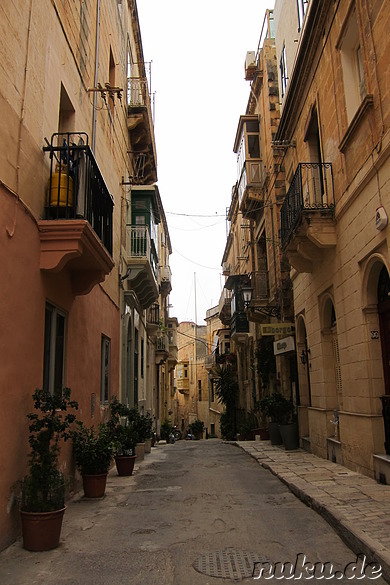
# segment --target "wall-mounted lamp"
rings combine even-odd
[[[302,351],[299,357],[301,357],[300,358],[302,365],[307,365],[305,364],[309,362],[310,349],[302,349]]]
[[[252,298],[252,289],[249,283],[241,287],[242,293],[243,295],[244,305],[246,309],[248,308]]]

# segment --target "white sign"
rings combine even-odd
[[[273,344],[274,348],[274,355],[284,354],[285,353],[295,351],[295,341],[293,336],[289,336],[289,337],[284,338],[274,342]]]

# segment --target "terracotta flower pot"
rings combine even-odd
[[[36,552],[50,550],[56,548],[59,544],[61,530],[63,517],[66,507],[62,509],[50,512],[30,512],[20,511],[22,527],[23,543],[23,547],[27,550]]]
[[[91,475],[82,475],[83,480],[84,496],[90,498],[100,498],[104,496],[106,487],[107,473],[103,474]]]
[[[116,456],[115,459],[117,471],[119,476],[131,476],[133,472],[136,456],[130,456],[122,455],[120,456]]]

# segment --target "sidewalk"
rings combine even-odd
[[[288,486],[291,491],[305,503],[323,516],[355,553],[364,553],[368,559],[375,560],[381,564],[383,577],[390,583],[390,486],[382,485],[368,477],[352,471],[340,465],[318,457],[303,450],[287,451],[282,447],[272,446],[269,441],[236,442],[236,445],[253,457],[261,466],[269,470]]]

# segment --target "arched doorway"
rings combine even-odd
[[[378,290],[377,294],[378,298],[378,310],[382,351],[383,370],[385,386],[385,394],[390,395],[390,278],[386,267],[384,265],[380,272],[378,280]]]

